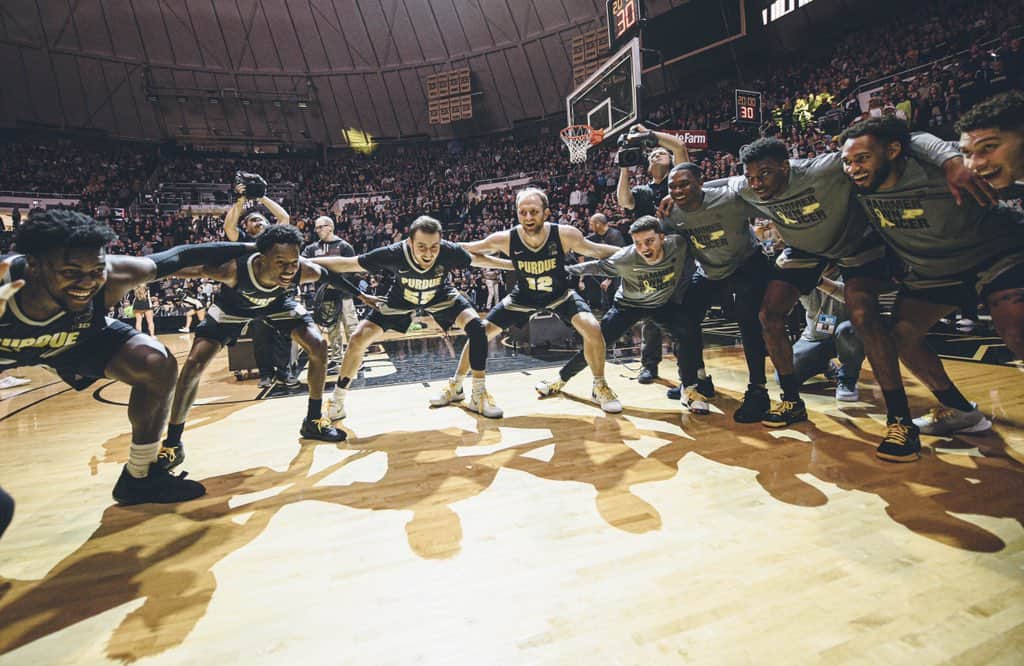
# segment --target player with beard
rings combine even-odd
[[[177,370],[176,360],[160,342],[105,314],[135,286],[173,275],[184,268],[210,261],[225,261],[247,250],[244,244],[220,243],[179,246],[143,258],[107,254],[104,248],[117,236],[105,225],[82,213],[59,210],[33,213],[18,229],[15,243],[20,253],[0,262],[0,369],[39,364],[55,371],[70,387],[81,391],[102,377],[124,382],[131,387],[128,409],[132,432],[128,460],[112,493],[118,504],[182,502],[205,494],[200,483],[170,474],[157,463],[160,435],[166,423]]]
[[[348,390],[360,367],[367,348],[377,340],[389,329],[404,333],[409,329],[414,314],[424,312],[432,316],[444,331],[457,324],[465,331],[467,339],[462,355],[468,355],[473,374],[473,390],[467,408],[490,418],[499,418],[504,414],[486,390],[485,381],[487,341],[482,321],[470,302],[448,281],[451,269],[465,269],[472,265],[507,270],[513,266],[507,260],[472,254],[455,243],[442,239],[442,227],[438,220],[425,215],[417,218],[410,226],[407,239],[355,257],[327,257],[315,259],[316,263],[338,272],[390,273],[394,280],[379,310],[372,312],[358,324],[344,355],[329,414],[332,420],[346,418],[344,402]]]
[[[510,257],[516,272],[516,283],[513,289],[485,318],[487,339],[492,339],[509,326],[525,324],[534,313],[549,311],[574,328],[583,337],[583,351],[594,378],[592,398],[605,412],[616,413],[622,410],[621,403],[604,379],[604,370],[606,349],[600,325],[583,299],[571,286],[565,269],[567,252],[574,252],[587,257],[606,258],[618,251],[618,247],[591,243],[575,227],[547,222],[550,212],[546,193],[539,189],[530,187],[518,192],[516,198],[518,225],[508,230],[496,232],[479,241],[462,243],[463,247],[473,253],[501,252]],[[470,365],[465,347],[455,375],[430,403],[437,407],[460,399],[463,394],[462,384]],[[561,385],[558,381],[549,383],[547,393],[560,390]]]
[[[993,97],[975,106],[962,116],[956,126],[959,137],[960,150],[964,154],[966,166],[974,170],[996,190],[1001,203],[1024,213],[1024,139],[1024,91],[1014,90]]]
[[[361,298],[367,298],[339,276],[329,274],[322,268],[298,256],[304,240],[296,228],[288,225],[273,225],[258,236],[255,251],[226,263],[195,267],[178,273],[187,277],[201,277],[218,281],[223,285],[205,319],[196,329],[193,345],[179,375],[172,405],[167,437],[161,452],[161,461],[170,469],[184,460],[184,450],[181,438],[188,413],[195,400],[202,375],[212,359],[226,346],[234,344],[245,327],[260,318],[277,331],[290,336],[309,356],[308,380],[309,396],[306,415],[300,427],[300,435],[304,438],[335,442],[345,439],[345,433],[334,428],[328,419],[322,418],[322,394],[326,377],[327,345],[311,317],[293,297],[299,284],[327,280],[333,285]]]
[[[944,171],[909,152],[911,137],[906,125],[895,119],[871,119],[856,123],[841,134],[843,168],[857,189],[857,197],[875,229],[907,267],[894,309],[893,335],[900,359],[934,393],[941,406],[911,424],[899,423],[902,440],[892,434],[879,447],[878,456],[893,461],[916,460],[920,447],[918,431],[938,435],[985,430],[991,425],[974,403],[968,402],[952,383],[936,353],[927,345],[926,334],[933,324],[967,298],[980,298],[987,305],[997,332],[1018,358],[1024,358],[1024,217],[1005,206],[982,207],[969,198],[960,205],[949,192]],[[895,360],[886,371],[899,377],[899,367]],[[876,376],[881,374],[871,358]]]
[[[739,154],[747,175],[728,180],[745,201],[773,220],[787,247],[777,260],[773,279],[768,283],[760,314],[766,347],[780,377],[782,400],[763,417],[762,424],[774,428],[807,420],[806,406],[800,396],[800,383],[793,366],[793,355],[784,320],[800,296],[815,288],[826,265],[832,260],[840,266],[849,316],[862,339],[887,404],[887,442],[890,435],[897,443],[904,440],[903,426],[910,421],[909,405],[898,372],[890,372],[896,365],[895,352],[879,310],[878,295],[891,286],[890,268],[882,241],[873,231],[860,206],[853,199],[853,183],[844,175],[841,155],[832,152],[807,160],[790,160],[787,146],[776,138],[762,138],[742,148]],[[980,201],[991,200],[991,187],[963,165],[962,155],[950,145],[927,133],[915,134],[909,146],[924,159],[944,170],[949,188],[960,194],[964,190]]]
[[[683,364],[698,365],[703,369],[700,325],[713,298],[733,302],[748,371],[748,386],[741,404],[733,415],[735,421],[745,423],[759,422],[770,407],[765,370],[766,351],[759,316],[765,286],[772,274],[771,263],[762,252],[748,220],[758,212],[730,188],[704,186],[701,170],[693,163],[681,163],[672,168],[669,177],[669,195],[659,210],[666,228],[680,234],[687,239],[700,266],[689,285],[683,305],[688,311],[687,321],[696,324],[696,331],[682,339],[687,346],[678,351]],[[692,385],[683,387],[692,400],[706,402],[713,391],[705,389],[695,379]]]
[[[566,270],[573,275],[595,275],[620,280],[613,302],[601,320],[601,331],[606,346],[615,342],[640,320],[650,320],[670,334],[682,348],[687,345],[680,339],[687,335],[699,334],[699,327],[685,321],[687,314],[677,301],[684,296],[694,265],[685,240],[676,234],[666,239],[658,218],[651,216],[641,216],[628,229],[634,244],[622,248],[609,258],[566,266]],[[559,380],[539,382],[536,389],[543,395],[550,395],[582,370],[586,363],[583,352],[578,352],[559,370]],[[687,390],[681,399],[682,405],[694,414],[709,414],[706,398],[697,399],[695,391]],[[695,363],[684,364],[680,356],[680,374],[684,386],[696,386],[697,380]]]
[[[684,143],[677,137],[670,133],[651,131],[640,123],[630,129],[629,139],[640,139],[646,136],[655,138],[658,144],[648,155],[648,174],[650,181],[644,185],[630,187],[630,167],[620,167],[620,174],[616,192],[617,201],[620,207],[633,213],[634,218],[655,214],[656,207],[668,194],[668,174],[673,165],[689,161],[689,153]],[[658,378],[658,370],[662,357],[663,342],[660,327],[645,318],[642,329],[641,371],[637,379],[640,384],[651,384]]]

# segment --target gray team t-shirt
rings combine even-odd
[[[623,248],[608,258],[568,266],[567,270],[573,274],[596,275],[621,278],[621,283],[614,297],[615,303],[638,308],[655,308],[669,302],[681,280],[687,282],[693,271],[693,263],[690,259],[686,242],[679,236],[669,236],[664,239],[664,258],[656,264],[648,264],[632,245]]]
[[[730,178],[730,186],[738,191],[741,197],[776,223],[776,227],[787,245],[802,251],[832,259],[840,259],[856,255],[870,229],[870,225],[857,208],[853,199],[854,189],[852,183],[843,171],[841,153],[828,153],[809,159],[790,159],[790,178],[788,186],[780,196],[763,202],[747,185],[745,177]],[[911,145],[912,153],[939,165],[959,154],[950,144],[926,133],[912,135]]]
[[[666,230],[681,234],[689,240],[692,253],[700,264],[701,270],[711,280],[721,280],[727,278],[755,253],[759,252],[757,240],[747,219],[756,215],[758,211],[745,202],[735,191],[728,188],[708,188],[703,189],[704,198],[701,208],[696,211],[685,211],[674,205],[670,216],[662,222]]]
[[[976,268],[999,257],[1024,252],[1024,225],[1020,214],[1008,207],[981,208],[971,196],[963,196],[963,205],[957,205],[949,191],[943,169],[910,156],[903,173],[893,189],[856,195],[872,224],[917,277],[932,279],[951,276]]]

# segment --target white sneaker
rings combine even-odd
[[[466,405],[466,408],[489,418],[503,418],[503,410],[497,406],[492,396],[486,391],[474,392]],[[460,396],[462,395],[460,389]]]
[[[680,400],[682,407],[688,409],[691,414],[706,415],[710,413],[709,398],[700,393],[694,385],[685,389]]]
[[[623,409],[621,403],[612,389],[608,386],[606,382],[594,383],[592,394],[592,399],[607,413],[619,413]]]
[[[956,324],[957,329],[961,332],[970,332],[974,330],[976,323],[972,320],[968,318],[960,318]]]
[[[566,382],[560,378],[553,380],[542,380],[535,385],[535,390],[543,397],[549,396],[561,391]]]
[[[462,401],[464,398],[464,392],[462,382],[456,383],[455,379],[449,379],[446,385],[442,387],[439,393],[429,399],[430,406],[439,407],[444,406],[453,402]]]
[[[342,420],[347,416],[344,404],[344,399],[334,396],[330,401],[328,411],[327,409],[328,418],[332,421]]]
[[[835,397],[837,401],[850,402],[857,402],[859,399],[859,390],[856,383],[848,382],[841,380],[837,383]]]
[[[0,379],[0,389],[7,389],[31,383],[31,380],[23,377],[10,376]]]
[[[913,420],[914,425],[920,429],[921,434],[936,435],[945,435],[957,433],[972,433],[985,431],[990,429],[992,424],[977,407],[975,403],[971,403],[975,408],[969,412],[943,406],[935,407],[926,415]]]
[[[178,332],[183,333],[189,333],[190,331],[190,329],[186,327],[182,327],[178,329]]]

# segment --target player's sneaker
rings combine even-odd
[[[971,403],[974,408],[970,411],[965,411],[943,406],[935,407],[927,415],[913,419],[913,424],[918,428],[922,434],[935,435],[945,435],[957,433],[972,433],[985,431],[991,428],[992,424],[977,407],[976,403]]]
[[[275,378],[277,382],[286,386],[286,387],[293,388],[299,386],[300,382],[296,375],[292,374],[291,370],[284,369],[280,369],[275,373]]]
[[[918,427],[914,425],[905,425],[901,423],[889,423],[886,434],[876,451],[876,456],[881,459],[893,462],[912,462],[919,459],[921,446]]]
[[[444,406],[454,402],[462,401],[465,396],[462,383],[457,382],[453,379],[449,379],[445,386],[440,389],[439,393],[429,399],[430,406],[439,407]]]
[[[637,378],[638,383],[643,384],[652,384],[658,377],[657,368],[653,371],[645,366],[639,374]]]
[[[497,406],[493,398],[489,392],[485,391],[481,391],[472,393],[469,401],[465,405],[467,409],[489,418],[503,418],[503,410]],[[460,400],[462,394],[460,389]]]
[[[743,401],[732,415],[732,420],[738,423],[758,423],[772,407],[772,400],[768,396],[768,389],[762,386],[756,386],[747,383],[747,391],[743,395]]]
[[[701,393],[696,386],[692,386],[685,389],[680,402],[683,407],[688,409],[690,413],[701,415],[706,415],[710,413],[709,398]]]
[[[840,378],[837,383],[835,395],[836,401],[851,402],[857,402],[859,399],[859,390],[855,381],[844,378]]]
[[[183,333],[189,333],[190,331],[191,330],[187,327],[182,327],[178,329],[178,332]]]
[[[542,380],[535,384],[535,389],[542,397],[546,397],[552,395],[561,391],[565,385],[565,381],[559,378],[554,380]]]
[[[346,418],[346,411],[344,405],[344,399],[336,396],[329,402],[328,410],[327,410],[329,421],[335,421]]]
[[[184,448],[182,443],[170,444],[164,441],[158,453],[157,460],[155,464],[168,471],[178,466],[184,462],[185,458]]]
[[[606,382],[602,381],[594,384],[592,392],[592,399],[607,413],[618,413],[622,411],[622,405],[614,391],[608,386]]]
[[[156,463],[151,463],[147,476],[140,479],[131,476],[125,466],[112,492],[113,498],[119,505],[133,505],[147,503],[173,503],[191,500],[203,496],[206,491],[201,483],[186,478],[187,472],[173,475]]]
[[[322,417],[318,419],[313,419],[305,418],[300,429],[300,436],[303,438],[331,442],[336,442],[345,440],[347,436],[346,432],[338,429],[333,426],[330,418]]]
[[[267,375],[261,375],[258,384],[258,388],[262,389],[271,387],[274,382],[273,376]]]
[[[708,376],[703,379],[698,379],[696,387],[701,394],[709,398],[714,398],[716,394],[714,385],[711,376]],[[683,386],[680,384],[666,390],[666,395],[669,399],[676,400],[681,400]],[[761,418],[759,414],[758,420]]]
[[[781,427],[808,420],[805,402],[801,399],[794,401],[783,400],[765,413],[761,421],[763,425],[770,427]]]

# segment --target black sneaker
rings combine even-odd
[[[881,459],[892,462],[914,462],[920,458],[921,443],[919,437],[920,429],[914,425],[905,425],[901,423],[889,423],[887,427],[886,435],[876,450],[876,456]]]
[[[347,437],[347,433],[334,427],[329,418],[323,418],[312,420],[307,418],[303,420],[300,432],[301,437],[323,441],[332,442],[344,441]]]
[[[711,376],[708,376],[704,379],[698,379],[696,386],[699,393],[709,398],[713,398],[716,394],[714,385]],[[674,400],[680,400],[682,395],[682,383],[680,385],[667,389],[666,394],[667,398]]]
[[[779,427],[791,425],[798,422],[806,421],[808,417],[805,404],[801,398],[794,401],[783,400],[777,405],[768,410],[761,419],[762,424],[769,427]]]
[[[168,471],[178,466],[184,462],[185,458],[184,448],[182,443],[170,444],[165,441],[162,444],[158,456],[156,464]]]
[[[657,370],[652,371],[648,368],[644,367],[639,374],[637,378],[638,383],[643,384],[652,384],[658,377]]]
[[[119,505],[133,505],[147,503],[175,503],[191,500],[205,495],[206,489],[201,483],[186,478],[187,471],[175,476],[171,474],[157,463],[152,463],[149,468],[147,477],[138,479],[130,475],[126,465],[113,490],[113,498]]]
[[[269,388],[274,382],[273,376],[267,375],[261,375],[258,384],[258,388],[262,389],[265,388]]]
[[[771,402],[766,388],[758,386],[748,385],[741,404],[737,410],[733,414],[734,421],[741,423],[755,423],[764,420],[766,413],[771,409]]]

